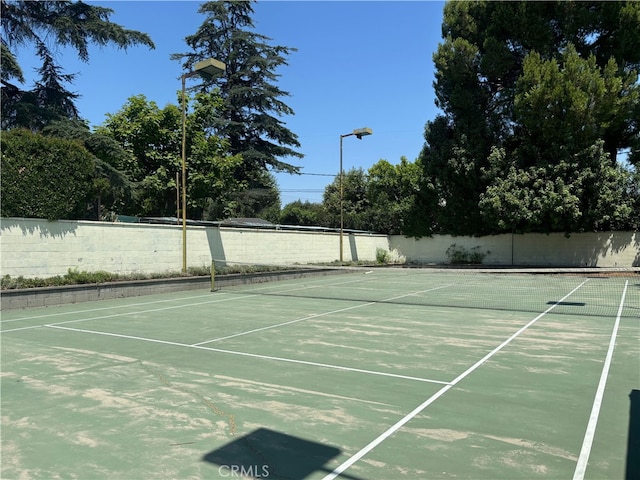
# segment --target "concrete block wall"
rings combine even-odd
[[[2,218],[0,225],[0,243],[2,275],[23,276],[27,278],[40,277],[47,277],[66,274],[70,268],[82,271],[95,271],[102,270],[114,273],[154,273],[180,270],[182,261],[181,238],[180,229],[172,226],[152,226],[137,224],[68,221],[48,222],[44,220],[28,219],[12,219]]]
[[[209,256],[217,260],[263,263],[305,264],[310,263],[330,262],[338,260],[340,256],[340,237],[338,233],[332,232],[309,232],[305,231],[223,228],[219,229],[207,229],[207,235],[220,235],[220,239],[210,243],[217,247],[213,247]],[[375,261],[377,248],[389,250],[388,236],[384,235],[352,234],[344,233],[343,238],[343,261]],[[206,253],[202,250],[199,255],[200,260],[206,259]]]
[[[587,232],[589,233],[573,234],[568,237],[562,234],[533,234],[514,236],[514,251],[516,264],[545,266],[550,265],[562,265],[580,267],[622,268],[635,267],[640,267],[640,233],[634,232]]]
[[[122,274],[176,272],[182,269],[182,227],[178,225],[161,225],[75,221],[48,222],[44,220],[3,218],[0,222],[0,274],[28,278],[64,275],[70,269],[93,272],[100,270]],[[332,262],[339,258],[339,234],[334,232],[305,232],[285,230],[261,230],[188,226],[187,231],[187,266],[192,267],[209,267],[213,259],[230,263],[237,262],[269,263],[282,264]],[[375,261],[377,248],[388,249],[388,237],[384,235],[344,234],[344,261],[356,260]]]
[[[493,265],[511,265],[511,235],[504,235],[477,237],[456,237],[448,235],[439,235],[417,239],[396,235],[390,237],[390,248],[395,249],[402,253],[409,262],[429,264],[446,264],[450,260],[446,253],[453,244],[470,252],[477,248],[477,251],[486,255],[483,263]]]
[[[182,269],[182,228],[178,225],[160,225],[71,221],[48,222],[43,220],[4,218],[0,220],[0,274],[30,278],[63,275],[70,269],[85,271],[105,271],[122,274],[176,272]],[[442,264],[449,262],[446,251],[453,244],[471,251],[475,248],[486,255],[484,265],[551,266],[640,268],[640,234],[632,232],[577,233],[567,237],[562,234],[501,235],[481,237],[454,237],[445,235],[415,239],[396,236],[357,234],[345,234],[343,240],[343,260],[375,261],[377,249],[383,249],[410,262]],[[209,267],[213,258],[219,262],[242,262],[286,264],[331,262],[339,259],[340,234],[332,232],[197,227],[187,228],[187,264],[191,267]]]
[[[640,233],[632,232],[595,232],[574,234],[567,236],[561,233],[547,234],[501,235],[478,237],[457,237],[442,235],[417,239],[394,236],[390,237],[390,247],[399,250],[410,262],[441,264],[449,262],[446,250],[453,244],[470,251],[475,248],[486,255],[483,263],[487,265],[506,266],[555,266],[578,267],[619,268],[640,267]]]

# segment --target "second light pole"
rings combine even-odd
[[[222,62],[212,58],[195,63],[193,71],[185,73],[181,76],[182,86],[182,152],[181,156],[182,170],[182,247],[183,253],[182,270],[183,274],[187,272],[187,245],[186,222],[186,127],[186,79],[196,75],[199,75],[206,80],[211,79],[220,75],[226,71],[226,65]]]
[[[343,244],[344,222],[343,193],[343,150],[342,145],[344,137],[355,136],[361,140],[363,136],[372,135],[372,129],[364,127],[366,128],[356,129],[351,133],[340,135],[340,163],[339,178],[340,200],[340,226],[339,249],[340,249],[339,258],[341,264],[343,261]]]

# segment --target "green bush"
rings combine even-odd
[[[21,276],[13,278],[8,274],[0,278],[0,286],[1,290],[70,285],[89,284],[99,284],[111,282],[168,278],[208,276],[211,272],[209,267],[203,266],[201,267],[189,267],[187,274],[181,272],[169,271],[161,273],[146,274],[142,273],[132,274],[119,274],[102,271],[89,272],[69,268],[67,274],[44,278],[25,278]],[[261,265],[230,265],[225,267],[216,268],[216,275],[222,275],[236,273],[254,273],[286,269],[282,267]]]
[[[479,245],[469,250],[456,244],[452,244],[446,251],[446,254],[451,264],[482,264],[485,258],[491,252],[481,252]]]
[[[380,248],[376,248],[376,260],[378,264],[385,264],[389,263],[390,259],[390,256],[388,251],[384,249]]]
[[[8,132],[2,132],[1,143],[1,164],[2,174],[0,188],[0,194],[2,198],[1,215],[7,217],[43,218],[50,220],[77,218],[76,212],[83,208],[90,194],[95,166],[90,153],[76,141],[47,137],[24,130],[13,130]]]
[[[16,289],[70,285],[87,284],[98,284],[119,281],[125,281],[151,279],[166,278],[174,278],[184,276],[184,274],[177,272],[168,272],[152,274],[117,274],[104,271],[88,272],[75,269],[69,269],[66,275],[43,278],[25,278],[21,276],[13,278],[8,275],[4,275],[0,280],[0,288],[4,290],[7,289]],[[210,274],[209,268],[204,267],[202,268],[189,268],[189,276],[205,276]]]

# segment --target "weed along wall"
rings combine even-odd
[[[182,267],[182,228],[178,225],[164,225],[71,221],[48,222],[44,220],[5,218],[0,220],[0,274],[28,278],[64,275],[71,269],[93,272],[100,270],[118,274],[179,272]],[[486,265],[601,267],[640,267],[640,234],[631,232],[576,233],[568,237],[561,234],[502,235],[482,237],[453,237],[445,235],[415,239],[396,236],[345,233],[343,240],[343,257],[345,261],[376,262],[379,250],[389,252],[388,259],[404,258],[407,262],[440,264],[449,263],[455,255],[479,259]],[[238,228],[188,227],[187,237],[188,267],[208,267],[213,259],[219,262],[241,262],[286,264],[334,262],[339,258],[339,233],[333,232]]]

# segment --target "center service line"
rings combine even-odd
[[[544,311],[487,354],[481,359],[417,407],[371,442],[324,477],[323,480],[333,480],[364,456],[389,437],[449,390],[485,363],[492,357],[512,341],[558,305],[584,285],[589,280],[587,279],[562,298],[554,303]]]
[[[204,341],[197,343],[191,345],[194,346],[199,346],[236,337],[258,332],[279,327],[296,323],[315,318],[334,314],[380,303],[388,302],[409,296],[425,293],[448,287],[452,285],[445,285],[436,287],[421,291],[405,294],[398,296],[385,299],[380,301],[363,303],[358,305],[343,308],[321,313],[308,315],[302,318],[263,327],[226,336]]]

